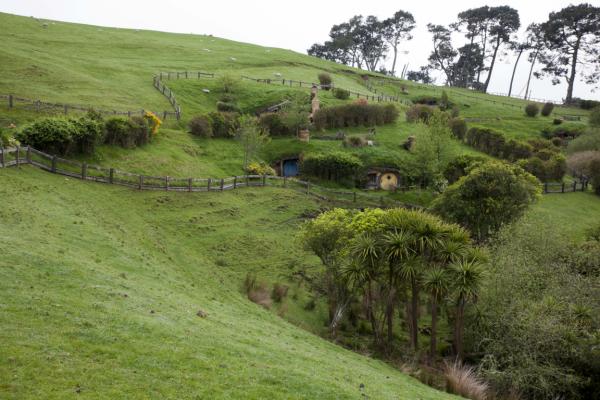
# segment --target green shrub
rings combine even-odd
[[[563,119],[559,118],[555,118],[554,120],[553,118],[553,124],[555,125],[559,125],[563,123]]]
[[[268,175],[272,176],[276,175],[276,173],[274,169],[265,163],[263,162],[250,162],[246,168],[246,172],[251,175]]]
[[[346,153],[338,152],[333,152],[325,154],[313,154],[305,157],[302,163],[301,170],[302,174],[313,176],[324,179],[338,181],[354,178],[356,174],[363,166],[361,160],[354,156]]]
[[[218,101],[216,105],[217,105],[217,110],[221,112],[240,112],[240,110],[238,106],[234,103],[230,102]]]
[[[450,128],[454,136],[458,139],[462,141],[465,137],[467,130],[467,124],[465,120],[461,118],[453,118],[449,120],[449,122]]]
[[[412,122],[410,123],[419,122],[427,122],[433,113],[434,109],[428,105],[422,104],[415,104],[409,108],[406,112],[406,118],[407,122]]]
[[[419,96],[412,99],[413,103],[418,104],[431,106],[435,106],[439,104],[441,100],[433,96],[422,95],[424,96]]]
[[[440,110],[444,111],[450,108],[451,107],[451,103],[450,102],[447,94],[446,91],[442,91],[441,98],[440,96],[439,106]]]
[[[330,90],[333,81],[332,80],[331,76],[327,73],[320,73],[319,75],[318,73],[318,78],[319,82],[323,89],[324,90]]]
[[[366,140],[359,136],[348,136],[344,138],[343,142],[343,146],[346,147],[351,147],[355,148],[362,147],[366,145]]]
[[[600,106],[596,106],[590,113],[589,118],[589,124],[591,127],[595,127],[600,128]]]
[[[313,115],[313,124],[317,130],[361,126],[369,126],[381,125],[395,122],[398,116],[398,112],[395,106],[391,104],[385,105],[376,105],[354,102],[354,103],[331,107],[322,108]]]
[[[142,117],[137,116],[129,119],[120,117],[115,117],[107,119],[105,123],[105,130],[106,132],[104,140],[105,143],[111,145],[117,145],[126,148],[134,148],[146,144],[150,139],[150,129],[146,120]]]
[[[146,144],[150,141],[151,137],[151,130],[149,125],[148,120],[143,117],[139,116],[134,116],[129,119],[131,129],[130,133],[133,138],[134,145],[138,147]]]
[[[282,136],[291,134],[288,130],[281,117],[279,113],[265,113],[260,115],[259,120],[259,125],[264,129],[268,131],[271,136]]]
[[[212,112],[208,114],[208,118],[212,128],[212,134],[214,137],[229,138],[233,137],[236,131],[239,127],[239,114],[235,113],[221,112]]]
[[[534,103],[529,103],[525,108],[525,114],[529,117],[536,117],[539,112],[539,107],[538,105]]]
[[[574,153],[589,150],[600,150],[600,130],[592,131],[591,132],[584,134],[573,140],[569,144],[567,148],[567,153],[571,154]]]
[[[600,195],[600,160],[596,159],[591,161],[588,168],[590,176],[590,182],[594,191],[597,195]]]
[[[542,108],[541,113],[542,116],[549,116],[552,112],[554,108],[554,104],[551,102],[546,102]]]
[[[33,123],[28,125],[17,135],[17,139],[24,144],[30,145],[39,150],[61,155],[65,155],[78,152],[88,154],[92,153],[102,137],[103,131],[101,123],[86,117],[76,119],[54,118],[45,118],[38,120]]]
[[[190,131],[193,135],[205,138],[209,138],[213,136],[212,125],[212,120],[207,116],[203,115],[201,116],[197,116],[191,119],[188,125]]]
[[[579,102],[579,106],[581,109],[590,110],[597,107],[600,107],[600,103],[599,101],[591,100],[584,100],[580,99]]]
[[[545,159],[544,154],[545,153],[541,152],[527,159],[520,160],[518,163],[522,168],[536,177],[543,182],[561,182],[567,170],[566,158],[561,154],[545,154],[549,158]]]
[[[448,184],[452,184],[457,181],[463,176],[467,175],[470,170],[480,165],[486,161],[483,157],[467,155],[460,155],[448,163],[443,172],[444,177],[448,182]]]
[[[333,93],[336,98],[342,100],[346,100],[350,97],[350,93],[349,91],[344,89],[337,88],[333,90]]]

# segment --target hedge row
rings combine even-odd
[[[362,102],[355,102],[355,103],[332,107],[322,108],[313,115],[313,121],[314,125],[317,130],[360,126],[371,126],[387,124],[395,122],[398,117],[398,110],[393,104],[381,105],[373,105]]]
[[[206,138],[217,137],[226,138],[233,137],[239,126],[239,113],[223,112],[212,112],[208,114],[197,116],[191,119],[188,125],[190,131],[193,135]]]
[[[519,163],[523,168],[537,177],[544,182],[556,180],[557,181],[561,180],[566,172],[566,158],[560,153],[560,149],[551,141],[543,139],[531,139],[526,142],[512,139],[506,140],[504,136],[500,133],[486,128],[478,128],[474,127],[469,129],[465,137],[465,142],[471,146],[489,155],[500,158]]]
[[[151,113],[144,117],[138,116],[130,118],[113,117],[104,121],[98,113],[91,111],[86,116],[78,118],[49,117],[40,119],[24,127],[16,136],[20,142],[40,150],[54,154],[64,155],[80,153],[85,154],[92,154],[98,144],[103,143],[130,148],[143,145],[149,142],[160,124],[160,120]]]
[[[304,158],[301,168],[303,174],[329,180],[340,181],[350,179],[354,179],[359,171],[363,168],[363,164],[360,159],[352,155],[340,152],[332,152],[325,154],[312,154]]]

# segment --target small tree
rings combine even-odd
[[[332,84],[332,80],[331,76],[327,73],[321,73],[318,75],[318,79],[320,84],[324,90],[328,90],[330,89]]]
[[[485,240],[503,225],[511,222],[522,216],[531,203],[537,200],[541,193],[541,184],[534,176],[515,165],[492,161],[475,168],[466,176],[461,178],[434,201],[433,210],[449,220],[460,224],[468,229],[481,241]]]
[[[248,166],[249,162],[253,160],[263,144],[268,143],[269,137],[263,128],[259,126],[256,118],[248,115],[245,115],[239,118],[239,127],[236,133],[237,139],[241,141],[244,153],[243,165],[244,171]]]
[[[445,165],[450,160],[450,144],[452,140],[452,133],[449,127],[449,118],[448,114],[436,110],[431,116],[426,125],[424,125],[425,130],[424,134],[420,136],[416,144],[415,150],[416,160],[422,172],[422,183],[426,184],[435,176],[440,175]]]
[[[541,115],[546,117],[550,115],[552,112],[554,108],[554,104],[551,102],[546,102],[542,108],[541,113]]]
[[[529,103],[525,108],[525,112],[528,117],[536,117],[539,112],[539,107],[538,105],[534,103]]]

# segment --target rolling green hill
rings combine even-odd
[[[27,167],[0,170],[0,357],[0,398],[82,398],[283,399],[441,399],[454,397],[421,384],[388,364],[344,349],[319,337],[325,331],[323,303],[308,308],[313,299],[307,279],[321,267],[316,257],[304,252],[294,238],[299,222],[327,205],[292,191],[270,188],[247,189],[222,193],[140,192],[66,178]],[[289,51],[235,42],[215,37],[99,27],[0,14],[0,93],[58,103],[79,104],[113,110],[171,110],[168,100],[153,87],[152,76],[162,71],[204,71],[216,73],[217,78],[167,80],[183,109],[183,120],[167,119],[153,143],[133,150],[103,145],[91,156],[78,156],[92,163],[147,175],[185,177],[223,177],[242,173],[242,147],[236,140],[195,138],[185,130],[190,117],[215,110],[219,77],[226,75],[315,81],[319,72],[330,72],[337,86],[368,94],[383,93],[409,100],[422,95],[441,95],[442,89],[397,80],[366,87],[361,71]],[[268,162],[290,152],[309,154],[335,150],[352,153],[371,163],[383,159],[409,161],[414,156],[401,147],[408,136],[421,136],[425,127],[403,120],[404,105],[398,104],[402,117],[394,124],[377,128],[374,147],[344,148],[339,141],[321,140],[336,131],[315,133],[308,144],[292,138],[273,138],[260,155]],[[552,126],[552,117],[526,118],[523,113],[525,102],[454,89],[445,89],[464,117],[517,138],[540,137],[542,129]],[[576,240],[592,222],[589,216],[600,211],[600,201],[589,193],[546,196],[531,212],[532,220],[549,218]],[[308,89],[240,81],[238,95],[240,106],[249,111],[290,98],[308,98]],[[241,286],[250,272],[269,286],[279,282],[290,287],[288,298],[268,311],[249,301]],[[29,105],[8,109],[6,99],[0,99],[0,126],[16,124],[18,128],[42,115],[59,114],[60,110],[37,112]],[[427,205],[435,195],[426,189],[378,195]],[[452,154],[480,153],[457,141],[450,144]],[[341,103],[328,91],[319,94],[324,105]],[[586,112],[557,108],[556,113],[580,115],[585,123]],[[367,128],[347,128],[347,134],[364,134]],[[515,107],[499,105],[493,101],[511,102]],[[369,79],[375,82],[381,77],[372,73]],[[196,314],[201,310],[209,315],[204,319]]]

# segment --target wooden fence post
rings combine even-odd
[[[4,149],[0,144],[0,167],[4,168],[5,166],[4,153]]]
[[[163,111],[163,121],[167,119],[167,111]]]
[[[188,181],[188,191],[191,192],[192,192],[193,183],[193,179],[191,178],[189,178]]]
[[[210,178],[208,178],[207,187],[207,191],[210,192],[211,188],[211,183],[212,179]]]
[[[283,180],[284,183],[283,184],[284,187],[287,187],[287,176],[284,175]]]
[[[109,173],[109,183],[112,184],[113,184],[114,180],[114,168],[110,168]]]
[[[168,191],[169,189],[169,176],[165,176],[165,190]]]
[[[249,185],[249,176],[247,175],[245,176],[246,180],[246,187],[250,186]]]
[[[236,189],[237,187],[237,176],[235,176],[233,182],[233,188]]]
[[[356,192],[353,192],[353,202],[356,203],[357,199],[357,197]]]
[[[262,178],[262,185],[263,187],[266,186],[266,175],[263,175]]]
[[[224,180],[225,179],[221,178],[220,183],[220,191],[223,191],[224,189]]]
[[[141,190],[142,190],[144,181],[143,176],[144,175],[139,175],[138,189]]]
[[[16,163],[17,168],[19,165],[20,149],[20,147],[18,146],[16,146],[16,158],[15,156]]]
[[[13,108],[14,105],[13,96],[12,94],[9,94],[8,99],[8,104],[9,108]]]
[[[26,153],[26,157],[27,163],[31,164],[32,157],[31,156],[31,146],[28,146],[27,149]]]
[[[546,193],[547,195],[548,191],[548,183],[544,183],[544,193]]]
[[[564,192],[565,194],[565,184],[563,181],[561,189],[563,194]]]
[[[573,192],[576,192],[577,190],[577,183],[578,182],[574,181],[573,186]]]
[[[82,163],[81,175],[81,179],[86,180],[87,176],[87,163],[85,162]]]
[[[310,194],[310,182],[307,182],[307,185],[306,194]]]
[[[56,173],[57,169],[57,157],[55,156],[52,157],[51,172]]]

